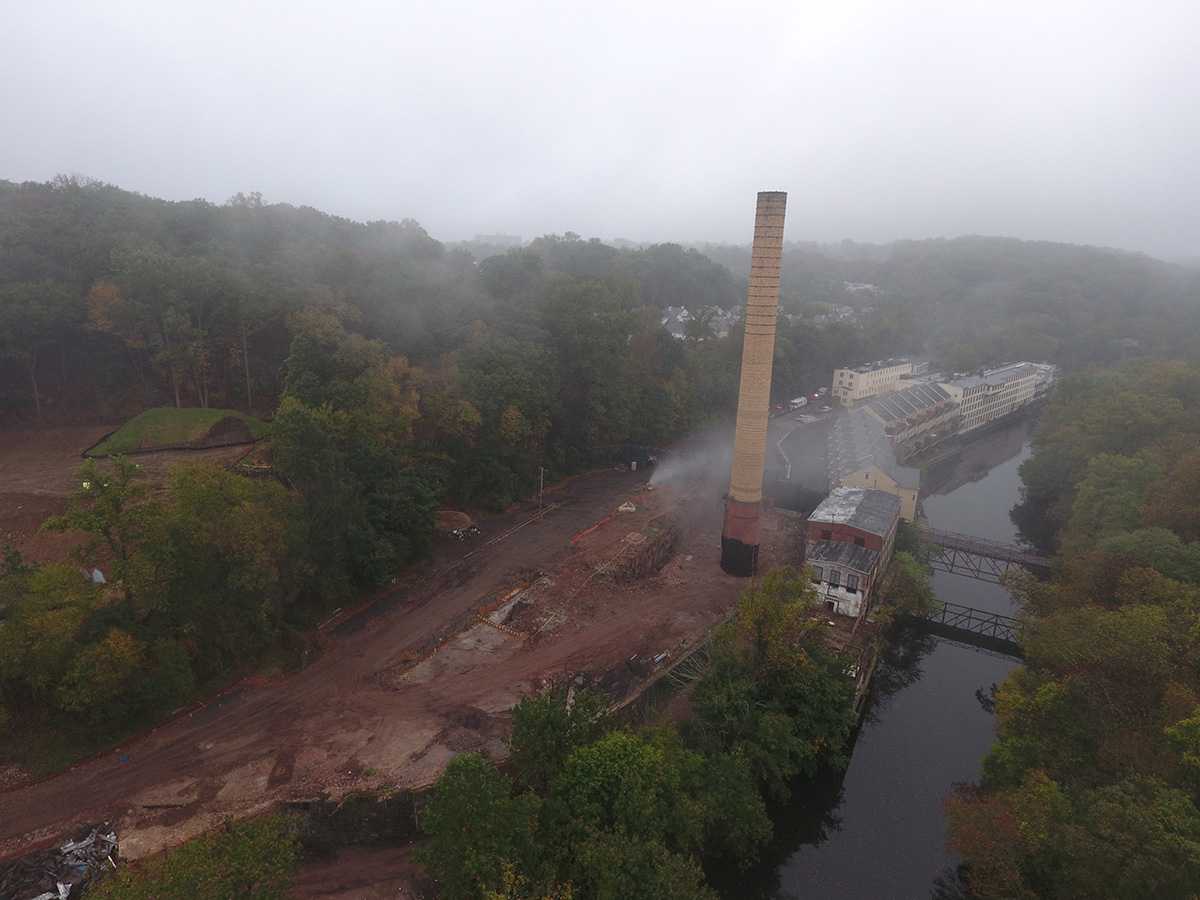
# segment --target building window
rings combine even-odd
[[[831,529],[821,529],[821,540],[832,540],[832,533]]]
[[[829,583],[831,587],[839,587],[840,583],[840,571],[835,569],[829,573]]]
[[[855,537],[854,542],[855,545],[861,547],[865,547],[866,542],[864,537]]]
[[[858,589],[859,576],[852,574],[848,574],[846,584],[846,590],[851,593],[856,593]]]
[[[812,580],[814,583],[818,583],[821,581],[823,572],[822,571],[822,567],[818,566],[813,566],[812,569],[813,573]]]

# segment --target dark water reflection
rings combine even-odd
[[[841,832],[845,795],[844,780],[849,771],[824,767],[815,777],[800,779],[793,784],[790,802],[771,808],[771,814],[775,827],[774,839],[762,853],[759,864],[748,870],[716,869],[709,872],[710,883],[726,898],[779,898],[791,896],[783,882],[790,862],[805,848],[815,848]],[[923,658],[937,647],[935,638],[905,627],[888,650],[873,683],[873,690],[859,727],[852,737],[851,752],[856,755],[859,738],[867,727],[877,722],[897,694],[916,683],[921,678]]]
[[[876,675],[873,693],[856,738],[850,765],[844,772],[828,771],[796,785],[791,803],[774,811],[776,838],[758,866],[746,872],[712,872],[711,881],[726,900],[757,900],[761,898],[820,898],[828,900],[924,900],[939,893],[938,883],[956,862],[946,851],[942,802],[956,782],[973,780],[992,739],[992,717],[981,706],[976,693],[987,695],[1016,663],[911,631],[901,632]],[[957,471],[933,482],[949,492],[925,499],[927,517],[933,527],[1001,541],[1017,540],[1007,511],[1019,500],[1018,466],[1028,455],[1029,424],[1019,423],[990,436],[991,450],[960,456]],[[999,586],[938,572],[933,584],[940,599],[997,612],[1012,612],[1007,595]],[[992,468],[980,471],[983,458]]]

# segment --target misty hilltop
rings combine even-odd
[[[356,222],[309,207],[264,203],[259,195],[236,195],[225,203],[160,200],[80,177],[61,177],[47,183],[0,183],[0,395],[8,415],[34,417],[40,391],[53,403],[99,409],[126,402],[137,408],[160,400],[187,405],[271,402],[279,396],[299,310],[332,309],[347,332],[377,343],[385,354],[438,372],[447,391],[471,368],[487,370],[516,346],[548,368],[570,364],[581,316],[612,331],[602,346],[629,382],[608,384],[629,402],[614,437],[659,441],[731,408],[740,336],[736,312],[745,301],[751,247],[746,245],[613,244],[567,232],[510,245],[440,241],[414,220]],[[1135,351],[1191,356],[1200,313],[1200,272],[1133,252],[1005,238],[965,237],[877,245],[788,242],[784,251],[776,394],[786,396],[821,384],[834,366],[905,353],[941,354],[966,345],[985,363],[1021,358],[1052,360],[1070,371]],[[692,331],[674,341],[662,326],[664,309],[689,309]],[[579,410],[601,401],[577,384]]]

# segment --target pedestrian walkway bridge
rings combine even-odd
[[[1007,616],[949,603],[941,603],[940,609],[931,615],[922,617],[909,615],[905,617],[920,628],[942,638],[996,654],[1019,659],[1023,659],[1023,651],[1017,639],[1014,620]]]
[[[942,553],[932,555],[928,562],[933,568],[955,574],[960,574],[999,584],[1002,575],[1014,568],[1026,570],[1039,577],[1049,576],[1051,569],[1051,560],[1023,549],[1017,546],[966,535],[940,531],[923,526],[919,528],[922,538],[941,548]]]

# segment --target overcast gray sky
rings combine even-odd
[[[756,191],[788,190],[787,238],[868,241],[981,234],[1115,246],[1163,255],[1200,255],[1200,3],[1195,0],[1003,0],[795,0],[718,2],[483,0],[269,0],[86,0],[13,0],[0,5],[0,179],[41,181],[76,172],[159,198],[225,201],[236,192],[261,191],[264,201],[306,205],[357,220],[415,218],[438,239],[452,241],[494,231],[530,237],[564,231],[610,239],[750,242]]]

